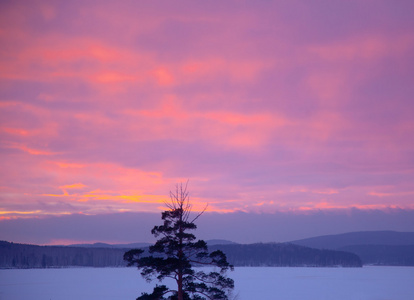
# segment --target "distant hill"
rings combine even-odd
[[[381,265],[404,266],[414,266],[414,245],[356,245],[352,246],[346,246],[339,249],[344,251],[348,251],[354,253],[360,257],[362,261],[365,265]]]
[[[91,244],[72,244],[65,247],[71,247],[92,248],[116,248],[127,249],[140,248],[144,248],[148,247],[152,245],[151,243],[138,243],[118,244],[98,243],[95,243]],[[207,240],[206,242],[209,246],[212,245],[222,245],[231,244],[235,244],[237,243],[228,240],[218,239],[210,239],[212,240]]]
[[[327,235],[292,241],[290,243],[321,249],[338,249],[346,246],[355,245],[414,245],[414,232],[379,231],[363,231],[361,232],[355,232],[333,235]]]
[[[207,245],[209,246],[218,245],[222,245],[237,244],[237,243],[227,240],[219,239],[212,239],[210,240],[206,240]]]
[[[92,248],[117,248],[126,249],[141,248],[148,247],[152,244],[150,243],[138,243],[120,244],[116,244],[98,243],[95,243],[91,244],[73,244],[66,246],[69,247],[73,247]]]
[[[290,243],[320,249],[326,249],[346,251],[351,252],[359,256],[364,264],[379,265],[395,265],[414,266],[414,232],[377,231],[366,231],[362,232],[354,232],[342,234],[321,236],[293,241]]]

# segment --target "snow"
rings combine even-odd
[[[406,267],[366,267],[362,268],[259,268],[241,269],[232,276],[237,284],[237,288],[240,292],[240,300],[257,299],[281,299],[336,300],[365,300],[370,299],[374,300],[389,299],[397,300],[399,299],[414,299],[414,287],[412,284],[414,277],[414,268]]]
[[[389,299],[396,300],[414,299],[414,267],[366,267],[360,268],[288,268],[254,267],[236,268],[234,272],[229,272],[229,276],[235,280],[236,287],[234,293],[238,300],[262,299],[321,300],[350,300],[385,300]],[[151,291],[156,282],[148,283],[140,277],[139,271],[134,268],[69,268],[65,269],[36,269],[22,270],[16,269],[0,270],[0,300],[11,300],[30,299],[63,300],[76,299],[80,300],[93,299],[107,300],[120,299],[135,299],[144,291]]]

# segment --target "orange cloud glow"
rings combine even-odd
[[[49,156],[57,154],[57,153],[45,150],[35,149],[27,147],[29,146],[15,144],[11,144],[10,146],[9,144],[9,148],[19,149],[20,150],[28,153],[32,155],[42,155]]]
[[[87,186],[81,183],[77,183],[73,184],[61,186],[58,188],[65,189],[82,189],[86,187],[87,187]]]

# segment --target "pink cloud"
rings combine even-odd
[[[10,212],[2,217],[15,216],[21,212],[98,214],[110,211],[158,211],[174,183],[190,180],[196,206],[198,210],[208,201],[210,211],[284,211],[310,209],[412,207],[408,197],[413,190],[412,93],[414,40],[411,32],[412,19],[385,2],[374,6],[352,3],[332,4],[333,14],[323,14],[318,5],[306,3],[249,3],[246,7],[217,2],[214,10],[205,3],[193,3],[183,8],[170,4],[160,7],[151,3],[126,2],[120,5],[105,1],[98,6],[92,4],[76,5],[69,3],[64,11],[58,3],[4,4],[1,14],[0,49],[0,118],[0,128],[3,171],[0,175],[2,186],[1,211]],[[387,22],[378,22],[377,15],[383,15]],[[412,4],[403,3],[408,12]]]
[[[368,63],[372,64],[381,59],[388,56],[403,56],[410,52],[414,46],[414,36],[402,33],[398,35],[382,36],[377,35],[371,36],[366,36],[352,37],[352,40],[338,42],[326,45],[316,46],[310,48],[309,51],[316,54],[321,58],[333,62],[341,62],[358,61],[364,63]]]

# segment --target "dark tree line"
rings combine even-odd
[[[359,267],[361,259],[364,264],[397,265],[414,265],[414,246],[356,246],[345,248],[341,251],[331,250],[322,250],[289,244],[234,244],[232,245],[214,245],[209,247],[210,251],[220,250],[226,254],[228,262],[235,266],[315,266],[324,267],[338,266]],[[56,246],[45,246],[27,245],[0,241],[0,268],[43,268],[77,266],[100,267],[122,267],[128,264],[122,259],[126,249],[106,248],[91,248]],[[149,248],[143,248],[142,256],[150,255]]]
[[[256,244],[244,244],[217,245],[210,247],[213,249],[220,249],[227,255],[229,262],[237,266],[263,266],[284,267],[289,266],[294,267],[305,266],[330,267],[334,266],[353,267],[362,267],[361,259],[355,254],[343,251],[327,250],[322,250],[286,243],[258,243]]]
[[[328,250],[322,250],[289,244],[233,244],[231,245],[214,245],[209,247],[210,251],[220,250],[226,254],[228,262],[235,266],[324,266],[328,267],[335,266],[360,266],[360,258],[364,264],[397,265],[414,265],[414,246],[355,246],[342,249],[344,251]],[[126,249],[108,248],[92,248],[57,246],[41,246],[12,243],[0,241],[0,268],[43,268],[76,266],[99,267],[122,267],[128,264],[122,259]],[[150,255],[149,248],[143,248],[142,256]]]
[[[126,251],[122,249],[100,248],[82,248],[59,246],[41,246],[12,243],[0,241],[0,268],[38,268],[61,267],[77,266],[98,267],[109,267],[107,266],[117,267],[126,265],[122,258],[122,254]]]

